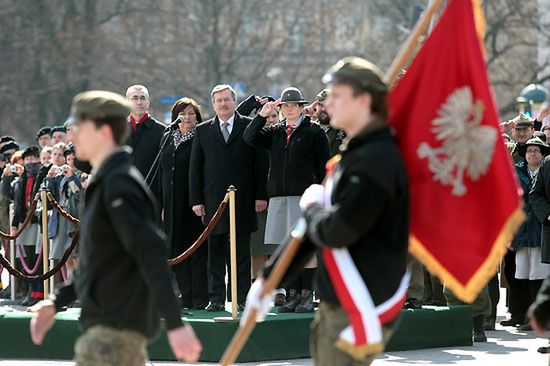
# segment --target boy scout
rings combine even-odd
[[[125,98],[117,94],[104,91],[89,91],[78,95],[73,99],[72,115],[75,120],[72,129],[78,159],[91,161],[94,177],[86,192],[85,207],[80,226],[81,246],[79,267],[75,281],[59,289],[51,300],[42,301],[31,309],[36,313],[31,322],[31,333],[34,343],[41,344],[46,333],[53,324],[55,313],[78,298],[82,301],[81,323],[84,333],[75,344],[76,365],[144,365],[146,361],[146,342],[158,335],[161,315],[165,320],[169,342],[176,358],[195,362],[201,353],[201,345],[190,326],[182,323],[166,260],[168,255],[166,239],[154,223],[157,208],[153,196],[137,169],[132,165],[129,152],[121,147],[128,136],[127,119],[131,109]]]

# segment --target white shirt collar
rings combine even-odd
[[[224,121],[219,117],[218,117],[220,125],[220,126],[225,122],[226,122],[230,125],[228,127],[230,130],[233,126],[235,115],[233,115],[228,119],[230,120]]]

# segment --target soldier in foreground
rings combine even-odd
[[[154,223],[157,207],[152,194],[138,170],[132,165],[129,152],[122,147],[128,136],[127,117],[132,109],[124,97],[114,93],[102,91],[89,91],[78,95],[73,99],[72,114],[75,120],[72,129],[79,159],[89,160],[93,168],[94,179],[86,191],[85,209],[81,222],[80,262],[75,281],[59,289],[51,299],[40,302],[31,309],[35,314],[31,322],[31,336],[35,344],[41,344],[47,331],[53,326],[55,313],[78,298],[82,302],[81,323],[84,333],[75,343],[76,365],[144,365],[147,358],[146,343],[158,335],[160,327],[160,315],[164,318],[170,345],[177,359],[196,362],[201,352],[201,345],[190,325],[182,323],[167,262],[168,245],[164,236]]]
[[[386,96],[387,87],[378,68],[366,60],[358,58],[348,58],[340,61],[330,69],[324,80],[328,82],[331,91],[327,106],[332,116],[331,125],[346,132],[347,138],[342,148],[343,153],[327,163],[327,177],[325,185],[311,185],[301,198],[300,205],[307,223],[306,238],[282,282],[283,287],[300,273],[305,263],[316,253],[319,259],[317,278],[318,296],[321,302],[312,327],[311,354],[316,366],[369,365],[383,349],[393,331],[396,321],[405,301],[409,276],[406,269],[409,228],[409,193],[406,169],[387,122]],[[261,298],[264,280],[269,274],[281,251],[272,258],[251,289],[246,306],[256,308],[261,319],[268,312],[269,304]],[[264,114],[276,104],[266,103]]]

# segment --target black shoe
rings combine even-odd
[[[237,308],[238,312],[243,312],[245,309],[245,303],[241,303],[237,305]]]
[[[509,327],[508,326],[514,327],[523,325],[525,323],[521,320],[519,320],[512,318],[504,320],[503,319],[500,323],[501,326]]]
[[[517,331],[525,332],[529,331],[533,331],[533,328],[532,328],[530,323],[526,323],[516,328],[519,330]]]
[[[7,299],[11,298],[11,289],[9,285],[8,287],[4,288],[0,291],[0,299]]]
[[[286,305],[287,301],[286,302],[286,297],[285,295],[281,293],[277,293],[275,296],[274,301],[274,306],[278,307]]]
[[[29,304],[24,306],[32,307],[33,306],[42,300],[44,299],[42,298],[31,298],[28,303]]]
[[[313,295],[313,291],[309,290],[302,290],[301,299],[301,300],[300,304],[296,307],[295,312],[298,313],[310,313],[314,312]]]
[[[539,347],[537,351],[538,352],[544,354],[550,353],[550,346],[546,346],[544,347]]]
[[[211,312],[218,312],[225,311],[225,304],[218,302],[212,302],[206,307],[206,311]]]
[[[484,320],[484,316],[478,316],[474,318],[473,319],[473,341],[476,342],[487,342],[487,337],[486,337],[483,325]]]
[[[292,289],[291,288],[289,298],[286,304],[286,305],[279,307],[278,309],[280,313],[291,313],[295,312],[296,308],[300,304],[301,300],[301,296],[299,296],[296,290]]]
[[[204,310],[207,306],[209,304],[194,304],[191,308],[191,309],[196,310]]]
[[[420,300],[413,298],[408,298],[405,303],[404,306],[405,309],[411,309],[413,310],[422,309],[422,303]]]

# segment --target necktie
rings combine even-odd
[[[287,144],[289,143],[290,139],[291,136],[293,132],[296,128],[296,126],[294,125],[287,125]]]
[[[228,128],[229,124],[228,122],[223,122],[222,125],[221,131],[225,141],[227,143],[228,140],[230,135]]]

